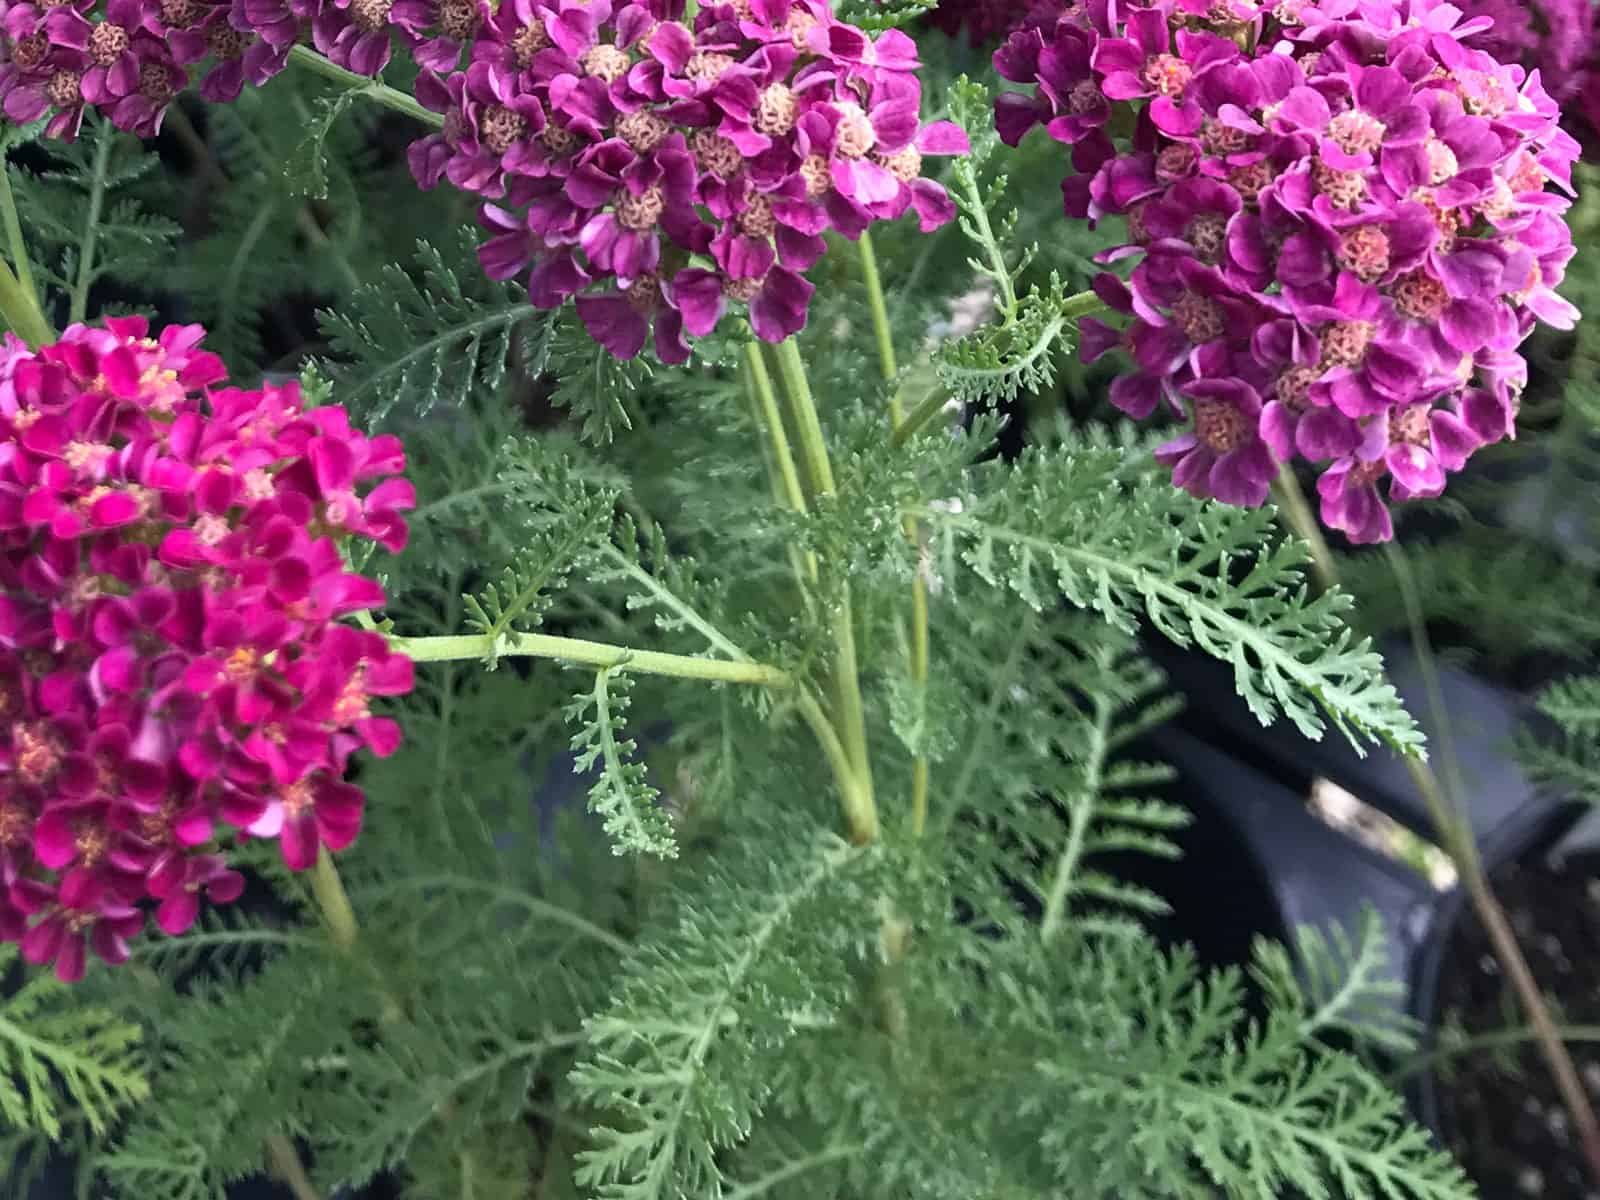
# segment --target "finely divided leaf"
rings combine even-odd
[[[1009,589],[1038,610],[1056,602],[1058,593],[1131,631],[1142,613],[1164,635],[1232,663],[1239,693],[1263,724],[1285,714],[1305,736],[1318,739],[1330,722],[1363,753],[1363,741],[1381,741],[1402,752],[1420,751],[1424,738],[1385,676],[1380,655],[1348,627],[1351,599],[1337,589],[1313,597],[1304,577],[1309,554],[1300,542],[1277,535],[1272,511],[1198,502],[1164,480],[1137,477],[1126,471],[1125,453],[1114,449],[1071,445],[1027,454],[1014,465],[998,464],[974,475],[983,488],[954,504],[930,506],[920,514],[940,540],[943,555],[959,557],[990,584]]]

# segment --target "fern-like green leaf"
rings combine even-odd
[[[1382,659],[1366,639],[1358,639],[1346,625],[1351,599],[1335,589],[1313,598],[1304,579],[1308,553],[1298,541],[1277,536],[1273,512],[1197,502],[1165,481],[1127,477],[1123,454],[1113,449],[1070,446],[1026,454],[1016,465],[998,465],[986,471],[989,487],[953,502],[929,505],[920,514],[939,538],[943,557],[960,559],[991,584],[1009,589],[1037,610],[1055,602],[1058,593],[1131,631],[1141,611],[1161,633],[1182,644],[1191,644],[1232,664],[1238,691],[1263,724],[1283,713],[1308,737],[1319,738],[1330,721],[1361,751],[1363,740],[1380,740],[1403,752],[1419,751],[1424,737],[1383,675]]]
[[[473,229],[462,228],[445,251],[419,240],[415,274],[395,265],[386,268],[380,281],[357,288],[344,311],[321,311],[319,321],[335,352],[328,369],[339,387],[340,401],[369,421],[380,422],[393,412],[428,413],[438,404],[461,406],[476,392],[492,393],[504,381],[513,349],[520,349],[523,369],[532,374],[542,367],[547,351],[550,320],[530,303],[524,286],[487,280],[475,259]]]
[[[605,1116],[580,1157],[576,1179],[608,1200],[664,1200],[721,1194],[719,1151],[743,1140],[770,1090],[772,1064],[806,1025],[826,1024],[849,996],[847,948],[858,934],[846,914],[874,912],[852,871],[870,852],[790,827],[760,845],[743,848],[732,862],[713,863],[682,897],[675,922],[643,945],[627,965],[616,1001],[587,1025],[591,1044],[571,1077],[579,1096]]]
[[[46,974],[34,974],[0,1006],[0,1115],[14,1129],[36,1131],[53,1140],[60,1136],[68,1113],[82,1119],[96,1135],[105,1136],[120,1113],[149,1096],[149,1087],[139,1052],[140,1030],[106,1009],[82,1003],[67,985]],[[16,970],[19,959],[16,945],[0,944],[0,976]]]
[[[626,406],[650,378],[653,370],[644,356],[622,361],[598,344],[575,317],[568,315],[555,323],[546,370],[555,383],[550,402],[569,411],[580,423],[581,438],[588,443],[603,445],[611,442],[619,429],[630,430],[633,425]]]
[[[1025,1089],[1022,1102],[1030,1118],[1044,1121],[1042,1147],[1055,1166],[1061,1186],[1086,1195],[1114,1194],[1132,1200],[1178,1197],[1270,1198],[1293,1193],[1320,1200],[1462,1200],[1472,1192],[1458,1165],[1433,1145],[1426,1131],[1406,1121],[1401,1101],[1353,1057],[1317,1047],[1306,1035],[1302,1007],[1273,1008],[1260,1025],[1245,1026],[1242,976],[1232,968],[1201,977],[1187,951],[1166,957],[1146,940],[1120,938],[1100,942],[1086,956],[1052,963],[1053,982],[1025,999],[1022,1010],[1050,1049],[1037,1068],[1038,1089]]]
[[[357,97],[354,91],[344,90],[314,99],[312,116],[305,124],[302,139],[283,166],[285,184],[289,193],[314,198],[325,198],[328,193],[328,165],[325,145],[334,126]]]
[[[1259,938],[1254,948],[1253,973],[1277,1010],[1304,1012],[1301,1029],[1306,1036],[1335,1035],[1393,1053],[1405,1053],[1415,1048],[1417,1025],[1405,1010],[1406,989],[1389,958],[1386,930],[1376,909],[1368,905],[1363,907],[1354,935],[1337,924],[1326,931],[1310,926],[1297,930],[1293,955],[1282,945]]]
[[[180,228],[170,220],[151,214],[140,200],[145,193],[161,193],[167,184],[155,172],[160,159],[143,152],[138,139],[115,128],[107,118],[90,116],[77,142],[48,142],[49,165],[37,173],[20,170],[11,172],[22,223],[28,234],[31,258],[42,288],[65,300],[69,317],[83,319],[91,289],[104,279],[135,280],[156,264],[168,260]]]
[[[579,774],[598,769],[599,775],[589,793],[589,809],[602,817],[617,853],[642,853],[664,858],[676,858],[677,848],[669,815],[658,806],[659,791],[649,783],[646,765],[633,759],[638,747],[633,740],[623,736],[633,686],[623,667],[597,670],[593,688],[577,695],[567,709],[568,720],[581,726],[572,738],[571,748],[579,753],[574,768]]]

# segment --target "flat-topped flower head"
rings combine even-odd
[[[1180,487],[1236,503],[1259,504],[1278,465],[1299,458],[1324,465],[1323,520],[1358,541],[1392,536],[1386,500],[1436,495],[1477,447],[1510,435],[1518,392],[1527,375],[1516,348],[1538,322],[1570,329],[1578,314],[1556,291],[1574,250],[1562,214],[1571,203],[1571,169],[1579,151],[1538,76],[1496,60],[1480,42],[1489,24],[1439,0],[1310,0],[1224,12],[1186,2],[1094,6],[1023,26],[994,56],[998,72],[1032,89],[997,99],[996,129],[1013,144],[1037,124],[1069,148],[1075,174],[1063,186],[1066,213],[1081,218],[1124,217],[1130,239],[1101,258],[1133,265],[1126,285],[1108,272],[1096,286],[1125,324],[1089,326],[1084,353],[1128,352],[1134,367],[1112,385],[1112,401],[1140,420],[1161,408],[1188,417],[1191,430],[1161,452]],[[1120,145],[1108,132],[1121,126],[1133,135]]]
[[[954,204],[926,171],[929,156],[965,153],[966,136],[950,122],[922,124],[915,43],[895,30],[872,37],[838,20],[819,0],[752,0],[746,5],[703,5],[690,23],[679,0],[638,0],[625,4],[560,0],[508,0],[482,21],[466,69],[422,75],[417,98],[445,118],[443,129],[411,146],[410,166],[424,188],[446,181],[493,202],[480,207],[479,220],[490,233],[479,258],[496,279],[527,272],[531,298],[543,308],[575,301],[577,313],[595,339],[622,358],[651,343],[663,361],[678,362],[730,312],[744,311],[759,337],[777,342],[803,328],[813,288],[802,276],[824,252],[826,231],[856,239],[872,222],[914,212],[923,230],[938,228],[954,216]]]
[[[359,830],[363,796],[343,778],[354,750],[392,754],[401,736],[393,721],[374,712],[376,698],[409,692],[412,666],[381,635],[341,625],[341,619],[384,603],[379,585],[349,570],[341,547],[357,539],[400,550],[414,498],[398,440],[355,431],[340,407],[304,409],[296,384],[248,390],[223,387],[224,366],[202,348],[199,326],[169,326],[153,338],[140,318],[109,318],[99,326],[73,325],[56,343],[31,352],[7,334],[0,370],[0,716],[0,932],[35,962],[53,961],[63,979],[82,975],[86,947],[117,963],[151,908],[167,934],[180,933],[194,921],[202,897],[223,903],[238,897],[243,882],[212,842],[220,836],[277,838],[290,868],[310,867],[322,846],[341,850]]]

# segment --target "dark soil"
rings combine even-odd
[[[1436,1081],[1442,1137],[1479,1186],[1483,1200],[1515,1200],[1536,1196],[1549,1200],[1600,1200],[1600,1187],[1590,1179],[1552,1079],[1535,1045],[1523,1042],[1490,1049],[1465,1049],[1442,1068]],[[1600,853],[1582,850],[1557,861],[1531,860],[1495,871],[1492,880],[1534,974],[1562,1025],[1600,1024]],[[1438,996],[1445,1028],[1456,1026],[1469,1037],[1525,1026],[1510,987],[1500,972],[1482,928],[1469,909],[1452,933],[1440,971]],[[1595,1103],[1600,1106],[1600,1045],[1590,1042],[1568,1044],[1578,1070]]]

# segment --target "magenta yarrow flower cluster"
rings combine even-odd
[[[647,0],[615,6],[608,0],[503,0],[495,11],[482,10],[465,70],[423,73],[417,99],[445,117],[443,128],[410,148],[412,172],[425,189],[443,181],[484,198],[479,220],[493,235],[479,251],[486,272],[504,280],[528,271],[532,303],[552,309],[572,298],[588,331],[619,358],[636,356],[653,330],[657,356],[672,364],[688,358],[688,337],[708,335],[730,308],[743,305],[758,336],[778,342],[803,327],[813,287],[802,275],[823,254],[828,229],[856,239],[872,222],[914,211],[926,232],[950,220],[954,206],[941,186],[923,176],[923,156],[965,153],[966,135],[950,122],[920,123],[916,46],[898,30],[870,38],[815,0],[750,0],[702,5],[692,22],[685,21],[682,0]]]
[[[1537,67],[1548,91],[1560,102],[1580,95],[1592,86],[1590,76],[1595,52],[1596,12],[1593,0],[1461,0],[1460,6],[1468,19],[1490,19],[1494,24],[1474,38],[1474,45],[1489,52],[1502,62],[1520,62],[1531,68]]]
[[[1107,305],[1129,317],[1121,329],[1086,321],[1082,341],[1088,359],[1120,347],[1135,365],[1112,385],[1115,404],[1140,420],[1162,405],[1191,420],[1190,430],[1158,452],[1180,487],[1245,506],[1262,503],[1281,465],[1299,457],[1318,465],[1323,522],[1362,543],[1392,537],[1388,501],[1436,496],[1477,447],[1511,436],[1526,367],[1516,349],[1537,322],[1570,329],[1578,313],[1555,293],[1574,248],[1564,220],[1578,146],[1557,124],[1559,113],[1539,78],[1471,46],[1487,25],[1438,0],[1284,0],[1272,8],[1241,0],[1093,0],[1072,6],[1054,22],[1015,32],[994,58],[1000,74],[1031,88],[998,97],[997,130],[1012,145],[1037,123],[1069,147],[1076,174],[1063,182],[1065,212],[1075,218],[1125,217],[1130,241],[1102,257],[1134,263],[1129,282],[1106,272],[1094,284]]]
[[[158,132],[167,106],[189,84],[191,68],[201,72],[200,91],[209,101],[235,100],[246,81],[258,85],[283,69],[299,24],[289,31],[288,41],[274,42],[252,24],[247,13],[255,2],[212,3],[208,0],[107,0],[103,7],[95,0],[0,0],[6,60],[0,66],[0,103],[7,118],[26,123],[48,115],[47,135],[70,140],[77,135],[87,108],[96,108],[122,129],[147,137]]]
[[[363,793],[342,779],[351,754],[361,746],[387,756],[401,739],[395,722],[371,714],[371,698],[409,691],[413,666],[380,635],[337,623],[340,618],[384,603],[380,585],[346,569],[342,550],[353,539],[399,550],[408,534],[402,511],[415,506],[399,441],[354,431],[341,407],[303,409],[297,385],[222,389],[222,362],[199,348],[199,326],[170,326],[152,340],[142,318],[108,318],[100,328],[73,325],[56,344],[32,352],[8,333],[0,357],[0,939],[20,942],[25,957],[73,980],[84,972],[86,944],[107,962],[121,962],[151,903],[160,928],[177,935],[194,923],[202,896],[223,903],[239,896],[243,880],[227,863],[222,836],[277,838],[288,867],[310,867],[322,848],[349,845],[362,823]]]

